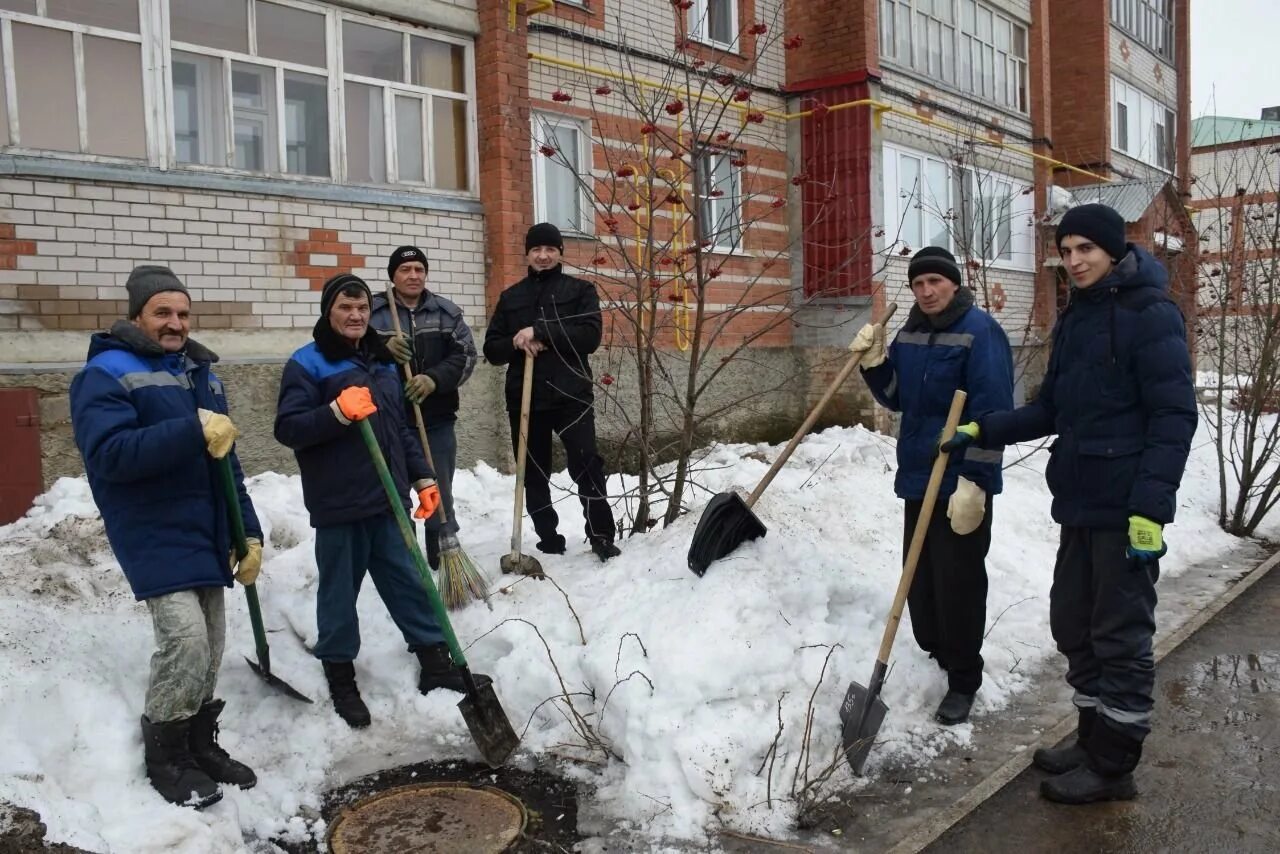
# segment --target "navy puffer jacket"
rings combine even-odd
[[[232,584],[230,565],[231,538],[226,504],[212,458],[208,456],[197,408],[228,413],[222,384],[210,369],[217,356],[191,339],[183,352],[168,354],[129,322],[120,321],[109,332],[92,335],[86,366],[74,377],[70,389],[72,425],[94,498],[102,516],[109,541],[137,599],[142,600],[182,590]],[[247,535],[262,539],[261,528],[245,488],[240,464],[233,450],[230,456]]]
[[[1165,525],[1174,520],[1177,492],[1197,424],[1197,410],[1183,316],[1168,295],[1168,277],[1164,267],[1142,248],[1130,245],[1128,253],[1105,278],[1087,289],[1075,289],[1055,329],[1048,369],[1036,401],[1016,410],[988,415],[980,420],[980,441],[984,444],[1006,444],[1056,435],[1046,473],[1055,521],[1065,526],[1126,530],[1129,515],[1140,515]]]

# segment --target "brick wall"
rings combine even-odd
[[[846,0],[788,0],[786,7],[789,32],[804,39],[803,49],[795,51],[787,63],[786,81],[789,88],[796,88],[812,81],[828,78],[837,78],[866,69],[876,69],[879,64],[878,33],[877,29],[878,7],[876,0],[853,2]]]
[[[1103,174],[1102,165],[1108,163],[1111,155],[1109,47],[1111,28],[1109,21],[1110,10],[1108,0],[1049,0],[1049,20],[1052,105],[1052,124],[1050,129],[1055,159]],[[1056,175],[1057,182],[1066,186],[1093,183],[1096,179],[1059,169]]]

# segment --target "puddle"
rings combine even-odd
[[[1186,683],[1187,696],[1201,696],[1226,689],[1236,691],[1244,691],[1255,694],[1280,690],[1280,652],[1268,652],[1220,655],[1199,663],[1192,668],[1188,678],[1180,680],[1173,684]]]

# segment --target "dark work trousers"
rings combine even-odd
[[[460,530],[454,507],[452,483],[456,466],[457,446],[454,420],[447,420],[435,423],[427,422],[426,432],[437,483],[441,492],[443,508],[448,519],[447,530],[455,534]],[[441,515],[438,511],[424,522],[427,533],[437,535],[442,529]]]
[[[1140,744],[1149,732],[1154,680],[1153,636],[1155,628],[1156,582],[1160,571],[1156,562],[1144,566],[1126,556],[1127,531],[1062,527],[1050,598],[1050,616],[1053,639],[1068,661],[1067,681],[1075,690],[1074,702],[1079,708],[1092,708],[1115,730]]]
[[[588,539],[613,542],[616,534],[615,523],[607,500],[603,461],[597,451],[593,407],[567,406],[530,412],[527,455],[525,471],[525,502],[540,540],[545,541],[557,536],[558,516],[554,508],[548,479],[552,463],[552,432],[558,434],[565,449],[569,474],[575,483],[586,521],[584,530]],[[513,450],[518,455],[520,414],[518,410],[509,412]]]
[[[411,650],[444,643],[443,635],[434,617],[428,597],[394,517],[389,512],[347,523],[316,528],[315,550],[318,572],[317,603],[318,640],[313,653],[321,661],[344,662],[355,660],[360,647],[360,637],[356,603],[366,571],[372,579],[379,595]]]
[[[985,563],[991,540],[993,497],[988,494],[982,523],[970,534],[962,536],[954,532],[946,515],[946,501],[940,498],[934,509],[908,597],[908,603],[914,635],[920,648],[929,653],[948,674],[949,689],[966,694],[975,694],[982,683],[983,660],[980,653],[984,633],[988,582]],[[905,508],[903,553],[905,557],[921,511],[922,500],[906,500]]]

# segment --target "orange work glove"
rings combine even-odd
[[[340,422],[347,424],[364,419],[378,410],[373,402],[370,390],[362,386],[353,386],[344,389],[330,405],[333,412]]]
[[[419,506],[414,513],[414,519],[424,520],[430,518],[437,510],[441,501],[441,493],[435,481],[427,481],[418,491]]]

